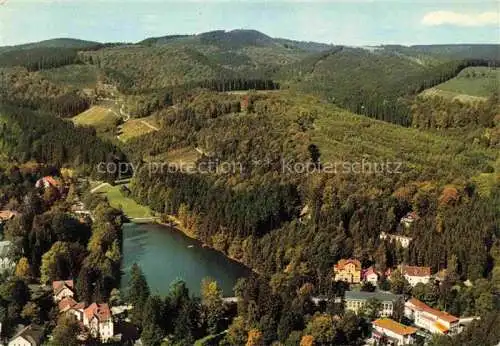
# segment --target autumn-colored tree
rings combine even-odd
[[[300,346],[313,346],[315,345],[314,338],[312,335],[304,335],[301,340],[300,342]]]
[[[337,333],[335,326],[335,321],[332,315],[326,314],[316,314],[311,320],[308,324],[306,328],[306,333],[313,336],[315,341],[321,344],[333,344]]]
[[[248,337],[247,341],[245,345],[248,346],[264,346],[264,342],[262,332],[257,329],[251,329],[248,333]]]
[[[22,257],[18,262],[16,266],[15,273],[16,276],[20,278],[26,278],[30,276],[31,275],[31,271],[29,263],[27,258],[26,257]]]
[[[201,285],[201,301],[209,331],[210,333],[214,334],[218,332],[218,329],[223,313],[222,289],[220,288],[215,280],[210,278],[203,278]]]

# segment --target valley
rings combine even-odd
[[[15,337],[17,325],[40,325],[54,345],[102,343],[131,344],[140,338],[144,345],[252,345],[297,346],[362,345],[385,339],[377,333],[395,325],[408,332],[413,343],[436,346],[461,345],[493,345],[500,335],[492,326],[500,320],[500,164],[499,45],[436,45],[352,47],[275,38],[255,30],[239,30],[149,38],[135,43],[109,43],[64,39],[0,48],[0,206],[6,216],[3,235],[12,247],[12,269],[0,284],[0,320],[5,338]],[[83,305],[87,310],[93,303],[110,307],[111,335],[95,334],[64,313]],[[55,305],[50,286],[62,282],[75,298]],[[409,311],[421,313],[415,306],[442,320],[439,328],[422,325]],[[29,291],[30,284],[48,292],[45,298],[36,298]],[[124,325],[138,336],[125,340]]]

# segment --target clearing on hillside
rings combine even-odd
[[[160,125],[157,120],[155,116],[143,117],[145,118],[131,119],[124,123],[120,131],[119,138],[121,141],[126,142],[131,139],[137,137],[150,133],[154,132],[159,130]]]
[[[483,100],[499,90],[500,84],[500,69],[485,67],[468,67],[461,71],[458,76],[425,91],[421,94],[428,96],[441,96],[445,98],[455,98],[464,101],[472,101]]]
[[[112,135],[120,122],[121,118],[113,109],[103,106],[94,106],[86,111],[72,118],[72,120],[75,124],[83,126],[91,126],[95,128],[97,132],[101,134]]]
[[[149,218],[153,216],[152,210],[146,206],[141,205],[136,202],[131,198],[125,196],[122,190],[126,190],[125,185],[118,185],[112,186],[108,185],[99,189],[97,193],[101,193],[105,194],[111,206],[115,208],[121,209],[127,217],[132,218]]]

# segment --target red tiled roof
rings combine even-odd
[[[65,280],[61,281],[56,281],[52,282],[52,285],[54,294],[58,294],[64,287],[66,287],[72,290],[74,289],[74,284],[73,280]]]
[[[60,185],[59,181],[57,181],[54,177],[50,176],[47,176],[43,178],[46,182],[55,187],[58,187]]]
[[[94,317],[96,317],[97,318],[99,322],[103,322],[111,318],[111,312],[109,308],[108,304],[101,304],[93,303],[83,311],[86,317],[89,321]]]
[[[445,312],[435,309],[431,307],[419,300],[415,298],[412,298],[407,302],[413,304],[416,308],[417,309],[421,311],[424,311],[440,319],[449,323],[451,323],[459,321],[459,318]]]
[[[74,299],[70,297],[65,297],[67,298],[62,299],[58,304],[59,311],[65,311],[72,307],[76,305],[77,303]]]
[[[355,259],[340,259],[334,267],[335,270],[343,270],[347,264],[353,263],[355,265],[356,269],[360,270],[361,268],[361,264],[359,260]]]
[[[430,276],[431,274],[431,268],[429,267],[409,266],[404,265],[406,266],[402,266],[402,275],[417,276],[421,277],[426,276]]]

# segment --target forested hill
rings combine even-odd
[[[240,30],[226,31],[220,30],[193,35],[173,35],[146,39],[135,44],[99,44],[92,42],[68,39],[58,39],[18,46],[0,48],[0,68],[24,67],[30,71],[49,70],[60,66],[90,65],[99,70],[101,81],[116,86],[123,94],[144,94],[184,85],[192,85],[209,80],[272,80],[283,88],[289,88],[319,96],[324,100],[349,109],[356,113],[410,127],[412,120],[409,101],[423,90],[455,77],[466,66],[497,66],[499,59],[499,45],[485,45],[387,46],[356,48],[274,38],[254,30]],[[84,101],[79,100],[74,102],[83,105]],[[82,106],[74,106],[75,109],[82,110]]]

